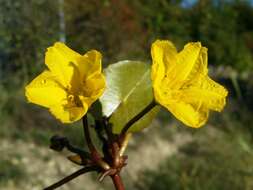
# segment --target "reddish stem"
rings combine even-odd
[[[86,142],[91,153],[92,154],[94,154],[99,155],[99,154],[96,149],[92,142],[90,135],[88,124],[87,116],[86,114],[83,118],[83,128],[86,141]]]
[[[64,178],[52,185],[44,189],[45,190],[53,190],[65,184],[81,175],[88,172],[93,171],[98,171],[98,168],[93,166],[89,167],[86,167],[79,170]]]
[[[83,128],[86,142],[91,154],[92,160],[102,167],[102,168],[106,170],[110,168],[110,166],[102,160],[100,155],[96,148],[92,142],[90,135],[88,123],[87,116],[86,114],[83,118]]]
[[[111,176],[112,179],[116,190],[125,190],[122,180],[119,174],[114,174],[116,175]]]

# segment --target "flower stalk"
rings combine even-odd
[[[53,190],[65,184],[81,175],[92,171],[98,171],[98,168],[93,166],[89,167],[85,167],[79,170],[78,170],[75,172],[66,177],[55,183],[44,189],[45,190]]]
[[[122,180],[120,176],[121,175],[116,174],[116,175],[111,176],[113,182],[116,190],[125,190]]]
[[[88,123],[87,116],[86,114],[83,118],[83,126],[85,138],[86,142],[91,154],[92,158],[92,160],[103,168],[103,169],[108,170],[110,169],[110,166],[105,162],[101,159],[101,155],[99,153],[96,149],[93,143],[92,142],[90,135]]]
[[[116,190],[124,190],[124,186],[121,178],[119,174],[121,170],[126,164],[125,162],[127,157],[123,155],[123,153],[127,145],[128,139],[131,137],[128,135],[121,147],[119,140],[119,136],[114,135],[107,130],[107,138],[103,138],[104,147],[105,147],[103,151],[104,155],[102,156],[98,151],[94,145],[91,138],[89,130],[89,126],[86,114],[83,118],[83,122],[84,138],[89,149],[89,153],[83,150],[75,147],[71,145],[66,137],[54,136],[51,139],[51,149],[52,149],[58,152],[62,151],[65,148],[71,152],[76,154],[80,156],[82,160],[85,160],[81,164],[74,159],[66,158],[76,164],[84,166],[85,167],[64,178],[43,190],[52,190],[57,188],[67,183],[73,179],[81,175],[92,171],[96,171],[100,173],[99,181],[102,181],[106,176],[110,176],[114,184]],[[108,129],[109,129],[109,126],[103,126]],[[108,122],[103,125],[109,125]]]
[[[121,144],[121,146],[119,152],[119,156],[123,156],[126,149],[128,145],[128,143],[131,137],[132,137],[132,133],[127,133],[124,138],[124,139]]]
[[[130,120],[127,123],[122,130],[120,136],[123,137],[125,136],[131,126],[135,123],[150,111],[157,105],[155,101],[154,100],[149,104],[138,114]]]

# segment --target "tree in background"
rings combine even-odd
[[[205,45],[209,47],[210,59],[210,63],[216,65],[229,65],[238,70],[247,70],[251,69],[253,64],[252,60],[253,44],[252,34],[253,32],[253,9],[250,5],[250,1],[221,1],[203,0],[187,6],[182,5],[184,1],[180,0],[135,1],[131,0],[104,0],[102,1],[96,0],[91,3],[89,1],[77,0],[54,1],[44,0],[37,1],[33,0],[28,3],[23,0],[16,1],[12,0],[8,1],[0,0],[0,32],[1,42],[0,46],[1,78],[6,78],[11,73],[19,73],[18,77],[18,81],[23,81],[32,74],[43,61],[42,53],[46,47],[58,40],[63,24],[65,24],[65,28],[67,43],[73,47],[84,51],[90,48],[95,48],[104,52],[106,65],[120,58],[129,57],[133,59],[138,55],[146,59],[145,55],[151,42],[157,37],[170,39],[176,42],[180,49],[187,41],[202,41]],[[61,19],[62,12],[66,18]]]

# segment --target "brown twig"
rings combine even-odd
[[[61,186],[70,181],[83,174],[89,172],[94,171],[98,171],[98,167],[92,166],[88,167],[86,167],[76,171],[76,172],[73,173],[57,182],[50,186],[44,189],[45,190],[53,190]]]
[[[116,175],[111,176],[113,182],[116,190],[125,190],[122,180],[119,174],[114,174]]]
[[[71,145],[65,137],[54,136],[51,140],[51,145],[50,147],[57,151],[61,151],[65,147],[72,152],[77,154],[67,157],[73,162],[80,165],[84,164],[82,156],[86,159],[90,159],[89,166],[83,168],[73,173],[59,181],[48,187],[43,190],[52,190],[57,188],[61,186],[79,176],[85,173],[92,171],[96,171],[101,173],[99,180],[103,180],[105,176],[110,176],[114,184],[116,190],[123,190],[125,189],[121,178],[119,174],[122,168],[126,165],[126,161],[127,157],[123,155],[129,139],[131,135],[130,133],[126,134],[120,141],[118,134],[117,136],[112,133],[108,122],[103,123],[103,128],[104,126],[107,134],[107,138],[101,138],[104,144],[104,148],[106,149],[104,153],[108,154],[107,159],[105,154],[103,158],[99,153],[93,143],[90,135],[87,117],[86,114],[83,118],[83,125],[84,135],[86,142],[90,152],[85,152],[84,150],[77,148]],[[138,116],[136,120],[137,121],[140,116]],[[126,125],[130,127],[130,124]],[[95,132],[101,132],[100,130]],[[99,135],[103,135],[102,133]]]

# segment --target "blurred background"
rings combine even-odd
[[[122,173],[127,189],[136,190],[170,190],[215,190],[220,189],[243,190],[253,190],[253,182],[253,48],[253,1],[246,0],[113,0],[0,0],[0,158],[0,189],[10,190],[21,189],[40,190],[76,170],[76,166],[66,160],[64,154],[59,154],[48,149],[50,137],[56,133],[65,135],[78,145],[83,146],[81,123],[65,126],[58,122],[43,108],[27,103],[24,96],[24,86],[44,69],[44,54],[47,48],[57,41],[63,41],[78,52],[83,53],[91,49],[97,49],[103,53],[103,66],[126,59],[151,62],[150,51],[150,45],[156,39],[168,39],[173,41],[178,49],[182,49],[184,44],[190,41],[201,41],[204,46],[208,47],[210,72],[213,77],[229,89],[229,96],[226,108],[222,113],[212,113],[206,126],[197,130],[185,127],[173,118],[169,113],[162,110],[149,128],[135,135],[131,141],[127,153],[129,157],[129,163]],[[113,189],[110,178],[98,184],[96,174],[82,176],[60,189],[86,190]]]

